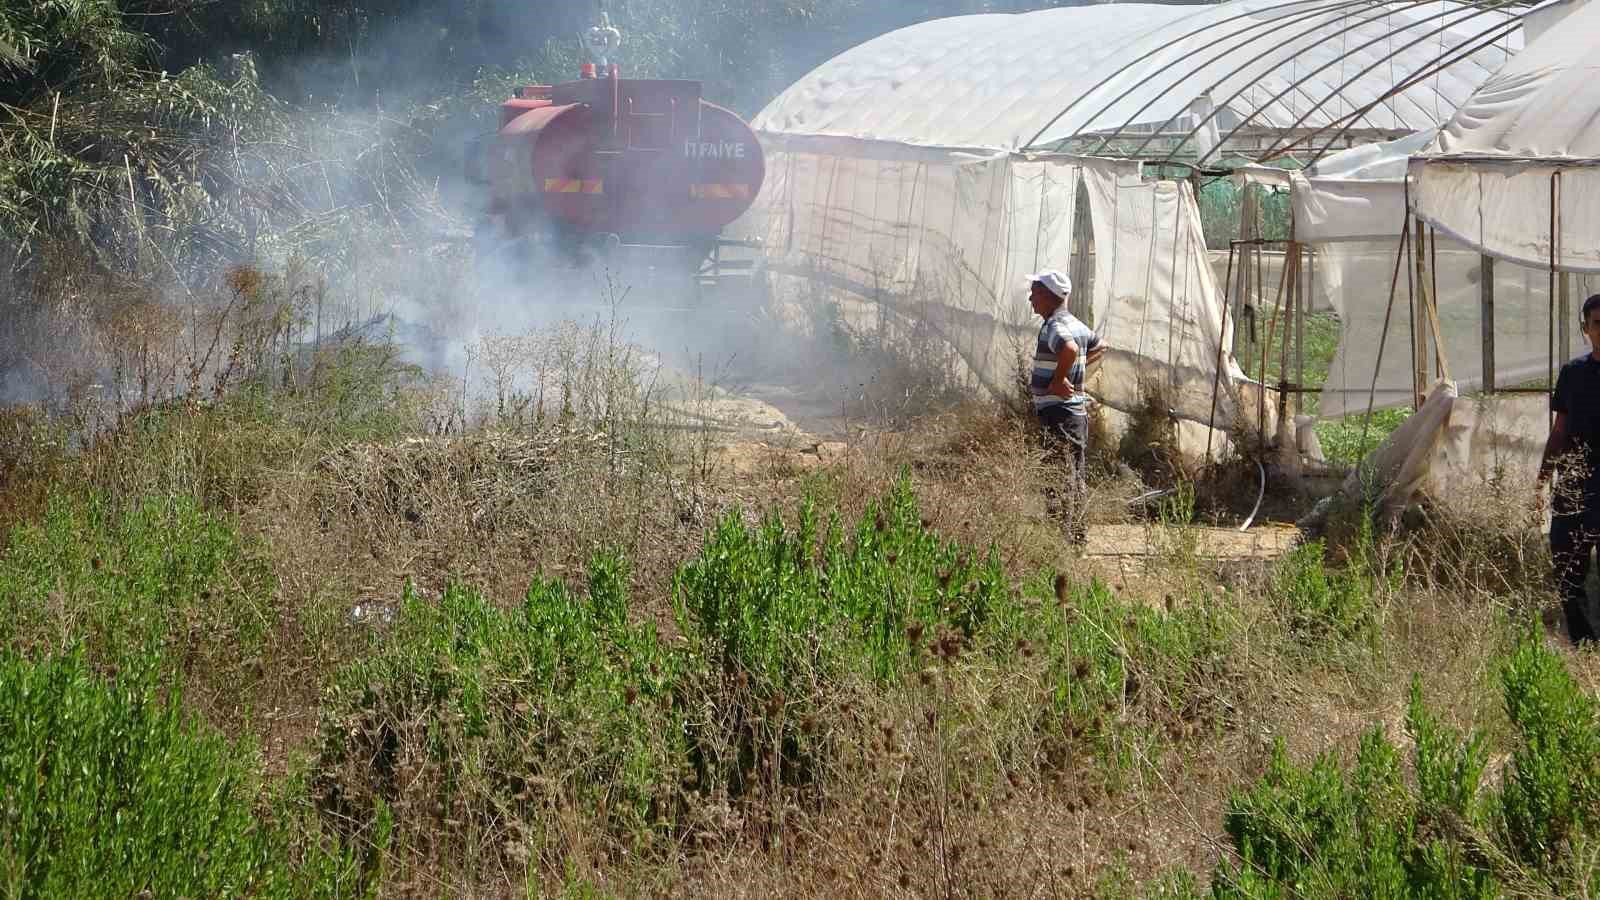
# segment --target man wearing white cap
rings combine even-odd
[[[1072,467],[1067,490],[1070,509],[1061,510],[1069,516],[1072,540],[1082,543],[1084,536],[1085,469],[1088,434],[1087,402],[1082,388],[1087,366],[1098,362],[1107,346],[1095,332],[1068,311],[1066,302],[1072,290],[1069,276],[1052,269],[1030,276],[1030,301],[1033,311],[1044,320],[1038,335],[1029,386],[1034,410],[1048,442],[1070,455]]]

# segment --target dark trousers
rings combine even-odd
[[[1589,567],[1590,555],[1600,537],[1600,530],[1594,527],[1597,516],[1578,513],[1553,516],[1551,525],[1550,542],[1555,576],[1561,597],[1569,635],[1573,642],[1593,641],[1596,635],[1588,617],[1588,601],[1585,585]]]
[[[1081,542],[1085,539],[1086,487],[1085,476],[1087,460],[1088,416],[1073,413],[1064,406],[1059,405],[1038,410],[1038,418],[1045,438],[1048,459],[1066,470],[1059,479],[1052,479],[1053,485],[1046,492],[1047,499],[1055,501],[1074,541]]]

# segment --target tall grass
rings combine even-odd
[[[1500,779],[1488,778],[1490,748],[1485,735],[1449,727],[1424,701],[1420,687],[1413,682],[1405,724],[1411,747],[1409,771],[1402,751],[1376,727],[1363,737],[1352,768],[1342,767],[1333,753],[1322,754],[1308,767],[1289,761],[1280,742],[1262,779],[1232,796],[1225,824],[1239,857],[1218,869],[1213,894],[1219,897],[1338,897],[1355,895],[1409,897],[1489,897],[1506,895],[1579,896],[1595,889],[1596,777],[1600,759],[1600,725],[1595,700],[1582,690],[1536,627],[1527,627],[1498,668],[1501,693],[1513,730],[1510,754]]]
[[[0,892],[12,897],[353,896],[362,893],[362,876],[352,857],[329,852],[317,840],[304,841],[290,822],[257,811],[257,785],[250,756],[186,715],[176,694],[162,697],[153,659],[134,662],[110,682],[94,676],[81,655],[64,654],[33,663],[8,652],[0,654]]]
[[[519,607],[505,612],[466,586],[454,586],[436,601],[408,595],[392,633],[370,658],[354,663],[341,674],[327,700],[320,750],[324,805],[338,821],[364,823],[389,805],[403,818],[408,849],[423,858],[448,858],[476,865],[505,859],[526,861],[529,848],[538,848],[545,819],[556,810],[576,806],[617,834],[646,836],[666,820],[685,758],[681,704],[672,697],[678,661],[668,654],[650,625],[631,626],[626,617],[625,572],[617,558],[603,554],[594,561],[586,597],[557,582],[538,580]]]
[[[249,655],[260,648],[274,618],[272,574],[258,553],[253,552],[235,528],[186,497],[155,494],[117,504],[98,494],[60,492],[51,499],[41,521],[13,529],[0,556],[0,634],[7,647],[46,655],[82,645],[92,662],[115,667],[148,651],[162,652],[169,664],[181,667],[202,665],[224,674],[239,689]]]
[[[916,693],[943,680],[989,682],[1018,742],[960,781],[1066,763],[1074,745],[1096,758],[1152,756],[1146,744],[1183,720],[1221,728],[1220,705],[1209,699],[1221,681],[1232,621],[1217,604],[1170,612],[1127,605],[1101,586],[1061,587],[1055,603],[1049,578],[1013,589],[995,558],[940,538],[925,522],[904,479],[848,529],[835,519],[824,529],[808,504],[790,524],[773,515],[756,525],[735,514],[723,519],[674,580],[675,637],[669,640],[629,596],[626,564],[614,553],[595,556],[583,594],[542,578],[510,611],[457,584],[435,601],[412,593],[368,659],[347,666],[326,704],[319,746],[324,806],[336,820],[361,824],[389,806],[406,822],[397,838],[416,864],[444,858],[477,866],[553,868],[570,839],[551,824],[573,818],[632,854],[658,857],[708,828],[707,807],[761,808],[763,829],[774,828],[766,803],[819,804],[848,782],[846,762],[858,755],[853,717],[840,715],[839,699],[858,693]],[[940,700],[945,716],[981,725],[978,711]]]

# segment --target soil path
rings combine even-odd
[[[1187,540],[1192,536],[1193,555],[1201,559],[1222,561],[1277,558],[1292,549],[1300,534],[1294,526],[1278,523],[1263,523],[1241,533],[1237,528],[1194,526],[1183,529],[1163,530],[1141,524],[1091,526],[1085,556],[1091,559],[1113,557],[1133,559],[1170,558],[1176,553],[1188,551]]]

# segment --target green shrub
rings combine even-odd
[[[49,503],[42,521],[14,528],[0,557],[0,636],[10,647],[60,651],[82,642],[94,662],[113,665],[152,649],[162,650],[167,661],[182,666],[203,660],[234,669],[243,664],[243,651],[260,646],[272,616],[273,578],[264,563],[251,554],[236,529],[182,497],[146,496],[118,507],[97,495],[58,493]]]
[[[923,641],[944,638],[947,653],[957,642],[970,643],[1010,601],[1004,574],[995,553],[983,558],[925,528],[908,479],[902,478],[885,498],[869,506],[848,541],[836,520],[819,543],[814,509],[807,503],[792,531],[775,515],[754,528],[734,514],[719,522],[698,559],[680,569],[672,591],[681,628],[720,669],[754,678],[760,695],[799,696],[807,678],[831,679],[853,672],[888,683],[902,675],[924,650]]]
[[[1320,541],[1309,542],[1294,549],[1275,565],[1269,595],[1293,634],[1307,642],[1334,640],[1371,644],[1375,641],[1379,622],[1376,596],[1383,585],[1372,559],[1369,530],[1345,565],[1331,568],[1327,563],[1324,544]]]
[[[1131,765],[1135,754],[1151,760],[1162,750],[1161,730],[1177,735],[1193,730],[1214,731],[1223,724],[1223,692],[1228,675],[1236,621],[1222,598],[1201,598],[1165,610],[1121,600],[1102,582],[1095,581],[1085,585],[1059,586],[1057,608],[1045,611],[1032,626],[1045,656],[1045,681],[1050,692],[1041,723],[1060,730],[1050,741],[1085,737],[1114,771]]]
[[[1405,421],[1411,411],[1404,408],[1374,410],[1369,420],[1365,413],[1349,415],[1341,419],[1318,422],[1315,427],[1319,445],[1329,463],[1338,466],[1355,466],[1372,450],[1381,444]]]
[[[82,476],[90,486],[111,496],[167,494],[187,496],[207,509],[241,511],[258,507],[285,470],[300,469],[333,447],[346,443],[393,440],[414,433],[421,420],[426,384],[418,369],[400,360],[397,346],[382,343],[345,345],[322,351],[309,383],[278,389],[257,379],[234,386],[212,403],[176,400],[147,407],[120,419],[117,429],[99,436],[80,460]]]
[[[868,506],[849,533],[836,519],[820,535],[813,505],[804,504],[792,529],[774,515],[757,526],[731,515],[717,523],[698,558],[680,569],[673,585],[674,605],[691,671],[720,712],[692,726],[695,769],[701,784],[742,796],[759,782],[810,785],[840,749],[825,712],[848,685],[865,684],[891,689],[912,673],[956,666],[966,656],[1011,659],[1023,634],[1021,604],[1013,597],[998,558],[944,540],[925,526],[908,478],[902,477],[886,495]]]
[[[0,528],[8,530],[13,523],[31,520],[41,514],[48,502],[50,490],[66,470],[70,459],[70,430],[64,422],[50,416],[42,407],[0,405]]]
[[[1505,891],[1561,896],[1589,893],[1600,881],[1594,866],[1595,830],[1600,811],[1596,772],[1600,770],[1600,731],[1594,699],[1583,692],[1534,623],[1500,666],[1500,682],[1513,730],[1511,756],[1497,789],[1484,783],[1489,751],[1484,737],[1444,725],[1426,706],[1414,681],[1405,725],[1413,745],[1411,778],[1402,771],[1399,753],[1378,728],[1364,736],[1352,770],[1341,769],[1333,753],[1322,754],[1307,769],[1290,762],[1279,742],[1264,777],[1230,799],[1224,825],[1240,857],[1216,870],[1213,894],[1218,897],[1490,897]]]
[[[602,554],[592,564],[586,598],[553,581],[536,581],[518,609],[503,611],[469,588],[452,585],[436,603],[408,593],[387,640],[374,655],[342,671],[326,703],[321,742],[324,802],[342,820],[365,823],[386,804],[405,811],[414,842],[454,841],[464,848],[481,847],[488,836],[501,835],[505,845],[488,848],[519,856],[547,810],[575,806],[604,818],[616,835],[644,837],[669,817],[685,757],[681,716],[672,697],[679,661],[664,650],[651,625],[634,626],[627,621],[626,570],[614,556]]]
[[[269,897],[346,896],[360,892],[360,880],[350,859],[331,856],[317,846],[299,847],[283,821],[258,816],[247,757],[210,729],[186,719],[176,695],[161,700],[151,660],[125,670],[115,682],[102,682],[91,674],[80,655],[60,656],[35,664],[8,652],[0,656],[0,892],[8,896],[200,897],[243,896]]]
[[[1460,842],[1436,835],[1433,820],[1407,788],[1398,751],[1377,727],[1363,736],[1352,771],[1342,771],[1333,753],[1323,753],[1307,768],[1288,761],[1281,741],[1275,744],[1268,770],[1255,785],[1234,795],[1228,806],[1224,825],[1240,856],[1237,864],[1224,864],[1214,877],[1213,896],[1220,898],[1335,897],[1497,897],[1495,881],[1489,873],[1468,863]],[[1451,790],[1476,790],[1475,777],[1463,776],[1447,782]],[[1458,757],[1471,754],[1459,749],[1447,749],[1445,756]],[[1420,700],[1413,699],[1413,716],[1420,707]],[[1415,731],[1416,718],[1407,726]]]
[[[1574,847],[1591,839],[1600,816],[1600,724],[1596,720],[1596,705],[1566,670],[1561,658],[1545,646],[1539,633],[1530,629],[1502,665],[1500,674],[1506,710],[1514,728],[1516,740],[1502,793],[1504,827],[1512,856],[1560,879],[1570,874]]]
[[[672,851],[705,803],[753,802],[780,790],[805,803],[821,796],[831,764],[859,751],[853,724],[838,716],[838,700],[862,684],[889,693],[909,684],[929,686],[929,727],[1000,716],[1017,741],[1001,741],[964,781],[1037,766],[1041,742],[1060,749],[1088,733],[1097,751],[1151,759],[1161,728],[1181,721],[1216,722],[1223,704],[1213,702],[1234,630],[1222,602],[1162,611],[1123,602],[1100,584],[1059,591],[1060,603],[1041,602],[1049,587],[1012,590],[997,559],[942,540],[924,524],[908,482],[904,479],[848,530],[835,520],[823,533],[809,504],[791,527],[775,516],[755,525],[733,515],[718,522],[698,556],[677,571],[672,589],[678,639],[663,643],[652,623],[636,624],[627,597],[628,571],[618,556],[601,553],[591,564],[586,595],[541,579],[518,608],[505,611],[464,586],[453,586],[436,601],[408,594],[371,656],[344,669],[326,704],[320,743],[321,798],[334,819],[363,825],[387,805],[403,813],[405,847],[425,859],[451,851],[457,859],[523,864],[553,847],[547,826],[556,811],[578,815],[596,834],[639,853]],[[980,708],[962,708],[933,686],[970,675],[990,700]]]

